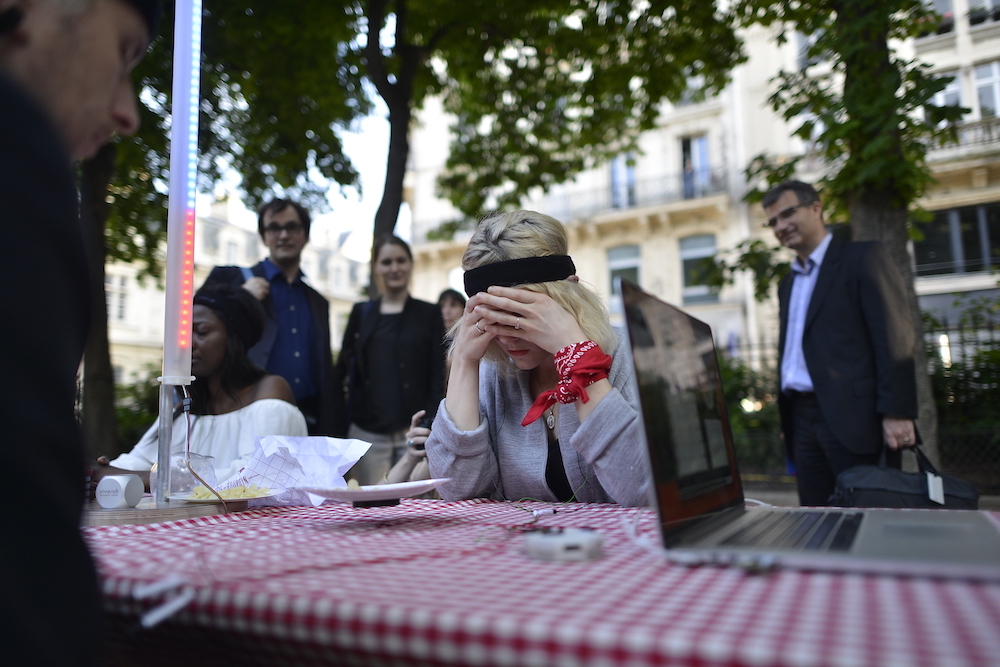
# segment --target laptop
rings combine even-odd
[[[658,514],[661,542],[671,560],[692,564],[730,564],[758,570],[785,567],[822,571],[853,571],[970,579],[1000,580],[1000,519],[984,511],[746,507],[711,328],[705,323],[647,293],[623,278],[619,288],[633,358],[652,483],[650,499]]]

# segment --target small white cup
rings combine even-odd
[[[125,475],[111,475],[103,477],[98,484],[96,491],[96,498],[103,509],[120,509],[134,507],[140,502],[144,492],[144,484],[139,476],[131,474]]]

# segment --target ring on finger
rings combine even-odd
[[[515,329],[520,330],[520,317],[517,317],[516,320]]]
[[[483,334],[487,333],[481,328],[480,324],[481,320],[480,320],[475,323],[475,326],[479,332],[479,333]]]
[[[410,447],[414,445],[414,441],[412,440],[407,440],[406,445],[408,447]]]

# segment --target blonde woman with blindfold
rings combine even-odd
[[[580,282],[569,254],[566,227],[551,217],[530,211],[490,214],[481,221],[463,256],[466,291],[470,296],[462,317],[449,333],[452,339],[448,388],[426,444],[432,477],[452,478],[439,489],[446,500],[482,497],[511,500],[611,502],[634,506],[648,503],[648,485],[637,398],[633,388],[633,367],[627,344],[611,327],[602,299]]]

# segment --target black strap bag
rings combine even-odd
[[[912,450],[917,460],[919,472],[913,473],[886,466],[886,453],[884,448],[878,465],[865,465],[852,467],[838,475],[834,492],[829,501],[832,506],[849,507],[955,509],[978,510],[978,493],[970,482],[957,477],[939,474],[926,455],[915,446]],[[944,504],[931,500],[928,472],[940,477],[942,481]]]

